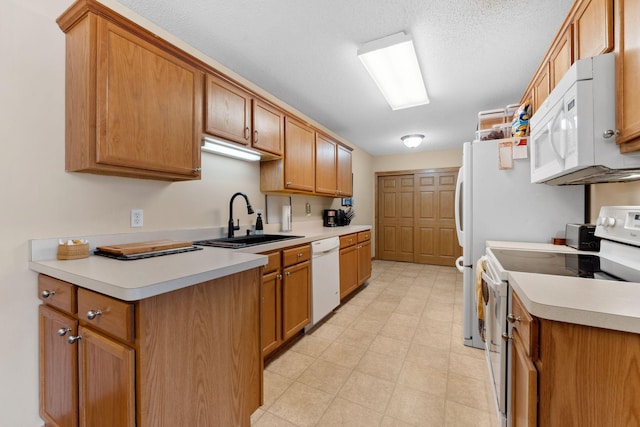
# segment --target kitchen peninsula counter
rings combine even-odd
[[[266,265],[267,257],[258,253],[306,243],[325,238],[370,230],[370,225],[326,228],[312,226],[286,233],[273,233],[278,234],[304,235],[304,237],[291,239],[239,249],[229,249],[205,247],[201,250],[138,260],[123,261],[92,255],[87,258],[74,260],[56,260],[57,239],[31,240],[31,258],[29,264],[31,270],[113,297],[127,301],[136,301],[197,284]],[[111,235],[64,237],[89,240],[91,253],[97,246],[163,239],[190,241],[220,237],[220,228],[162,231]]]

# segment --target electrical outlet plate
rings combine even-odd
[[[142,227],[143,225],[143,209],[132,209],[131,212],[131,218],[130,216],[131,223],[131,227]]]

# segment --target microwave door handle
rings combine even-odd
[[[554,130],[559,119],[562,120],[562,109],[559,109],[557,113],[554,116],[553,120],[548,124],[549,140],[551,147],[556,155],[559,162],[564,163],[564,154],[560,152],[560,151],[556,143]]]

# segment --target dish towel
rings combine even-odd
[[[485,331],[484,308],[483,287],[483,283],[482,274],[485,270],[485,264],[483,258],[481,258],[477,261],[476,270],[475,293],[477,306],[478,328],[481,337],[484,343],[486,342],[485,337]]]

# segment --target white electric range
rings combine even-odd
[[[493,387],[496,406],[502,425],[510,425],[509,412],[510,383],[508,373],[511,367],[509,337],[510,289],[525,283],[531,293],[545,294],[550,297],[539,305],[551,311],[559,320],[637,332],[640,324],[640,311],[633,302],[640,293],[640,206],[611,206],[602,207],[597,221],[596,236],[602,239],[600,252],[586,252],[560,246],[510,242],[488,243],[485,258],[485,271],[482,275],[482,292],[485,316],[485,340],[486,356]],[[613,309],[611,302],[623,300],[626,291],[629,299]],[[580,288],[590,290],[583,299]],[[599,304],[608,308],[597,313]],[[558,290],[558,296],[552,295],[553,291]],[[606,297],[611,295],[611,301],[605,301]],[[585,312],[581,318],[581,308]]]

